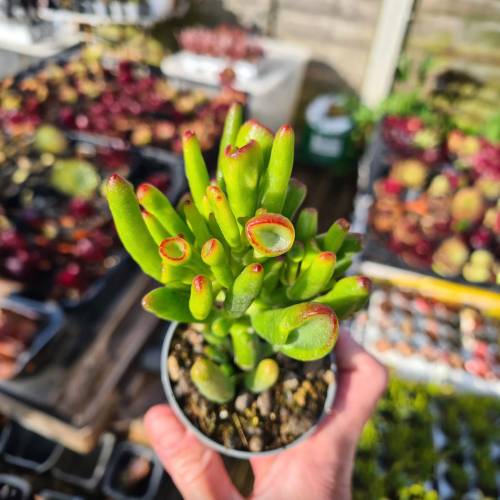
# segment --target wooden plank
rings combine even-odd
[[[447,303],[461,305],[468,305],[476,308],[491,316],[500,318],[500,293],[477,288],[472,285],[466,285],[450,282],[443,279],[433,277],[369,261],[361,262],[360,268],[360,272],[373,279],[381,281],[389,282],[400,287],[417,291],[424,296]]]
[[[381,9],[373,42],[368,65],[366,71],[361,94],[363,102],[370,106],[375,106],[387,96],[391,90],[395,72],[411,14],[413,8],[414,0],[384,0]]]
[[[98,332],[96,337],[84,351],[74,364],[67,368],[64,357],[57,359],[42,372],[31,380],[0,384],[0,412],[43,436],[56,440],[67,447],[81,453],[91,451],[120,401],[118,385],[134,359],[158,324],[157,318],[143,311],[139,300],[151,285],[151,279],[141,275],[134,278],[104,313],[104,317],[96,326]],[[35,390],[37,398],[33,398]]]

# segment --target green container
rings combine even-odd
[[[355,126],[354,121],[344,108],[348,100],[344,95],[332,94],[326,94],[317,97],[309,104],[306,110],[305,123],[300,150],[300,157],[303,162],[333,169],[337,175],[345,175],[352,171],[356,166],[357,149],[353,137],[353,133]]]

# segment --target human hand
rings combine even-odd
[[[337,366],[337,391],[334,404],[329,414],[310,438],[298,445],[277,455],[257,457],[250,460],[255,478],[252,498],[260,500],[301,499],[307,498],[344,500],[351,498],[351,478],[356,445],[364,425],[370,416],[387,383],[387,372],[379,363],[351,338],[347,331],[342,331],[335,349]],[[178,421],[168,405],[159,405],[150,409],[145,417],[145,425],[152,444],[158,456],[185,499],[204,500],[217,499],[230,500],[243,498],[232,483],[219,455],[204,445]]]

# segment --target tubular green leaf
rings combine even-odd
[[[200,247],[204,243],[211,238],[207,223],[196,207],[191,198],[189,198],[184,201],[183,210],[188,224],[195,237],[196,242]]]
[[[311,302],[298,304],[283,308],[258,312],[251,317],[253,327],[262,338],[289,357],[302,361],[309,361],[322,358],[332,350],[338,337],[338,321],[334,312],[327,305]]]
[[[142,303],[143,307],[146,311],[150,312],[160,318],[170,321],[176,321],[189,323],[194,321],[195,319],[190,312],[189,307],[189,290],[185,290],[174,286],[167,286],[155,289],[143,296]]]
[[[300,273],[296,281],[287,291],[287,296],[290,300],[299,301],[310,299],[324,290],[333,276],[336,261],[335,254],[331,252],[322,252],[314,258],[309,268]]]
[[[258,263],[254,263],[245,267],[235,279],[232,287],[229,292],[225,302],[225,309],[231,316],[236,317],[242,316],[255,298],[259,295],[262,287],[264,275],[264,269],[262,265]]]
[[[222,347],[213,345],[209,345],[204,347],[203,352],[207,358],[217,363],[228,363],[229,359],[226,353]]]
[[[182,234],[188,241],[193,241],[193,236],[186,223],[179,215],[171,204],[167,197],[152,184],[144,183],[137,188],[137,198],[144,209],[156,217],[165,228],[169,234],[175,235]]]
[[[224,182],[221,164],[226,148],[231,145],[235,145],[239,129],[241,128],[243,117],[243,110],[241,104],[237,103],[233,103],[230,107],[226,115],[223,131],[219,147],[216,177],[218,183],[220,187],[224,187],[223,182]]]
[[[249,331],[249,325],[245,324],[236,323],[231,326],[230,331],[234,356],[234,361],[237,366],[244,371],[251,370],[255,367],[259,353],[258,338]]]
[[[195,319],[201,321],[206,319],[210,313],[212,309],[214,299],[213,294],[211,281],[205,275],[198,275],[193,278],[191,285],[191,289],[189,303],[189,308],[191,313]]]
[[[295,178],[291,178],[288,187],[282,214],[291,220],[293,220],[298,210],[304,201],[307,195],[307,188],[305,184]]]
[[[170,235],[164,227],[158,220],[155,216],[146,211],[142,211],[142,215],[145,223],[147,227],[150,234],[154,240],[158,246],[166,237],[167,239]]]
[[[334,278],[336,279],[343,275],[350,267],[352,264],[352,259],[354,254],[348,254],[337,260],[335,269],[334,274]]]
[[[203,200],[206,190],[209,185],[209,177],[206,165],[202,155],[201,149],[198,140],[193,131],[186,131],[182,137],[183,153],[185,167],[185,171],[192,197],[199,212],[207,217]]]
[[[232,323],[230,319],[222,316],[217,316],[213,321],[211,325],[211,332],[215,335],[219,337],[226,337],[229,333],[230,328]]]
[[[117,232],[126,250],[140,267],[144,273],[159,281],[161,280],[161,261],[158,251],[158,246],[150,234],[142,216],[138,201],[134,193],[132,185],[120,176],[115,174],[110,177],[106,186],[106,195]]]
[[[272,148],[268,168],[264,175],[260,205],[272,213],[281,213],[284,206],[289,184],[291,172],[293,167],[294,153],[294,133],[292,128],[288,125],[284,125],[277,131]]]
[[[296,231],[296,238],[304,242],[316,236],[318,228],[318,211],[314,208],[304,208],[300,213],[298,217],[297,221],[295,225]]]
[[[219,187],[215,186],[209,186],[207,189],[207,195],[217,223],[228,245],[234,249],[237,249],[241,247],[241,237],[239,227],[225,195]]]
[[[215,278],[223,287],[228,288],[233,284],[233,275],[229,263],[229,259],[224,247],[220,241],[214,238],[212,238],[203,244],[201,251],[201,257],[204,263],[209,266]]]
[[[259,144],[262,154],[261,172],[265,169],[268,164],[274,137],[272,131],[255,120],[249,120],[242,125],[237,136],[236,145],[239,149],[247,144],[252,140],[254,140]]]
[[[247,239],[250,244],[258,254],[259,256],[272,257],[284,254],[292,247],[295,237],[295,229],[289,219],[279,214],[263,213],[248,220],[245,226],[245,232]]]
[[[193,382],[202,395],[211,401],[220,404],[225,403],[233,399],[235,391],[235,384],[233,378],[227,375],[214,363],[210,360],[203,358],[198,358],[191,368],[190,374]]]
[[[315,239],[311,239],[305,242],[305,252],[304,257],[302,261],[301,268],[302,271],[308,268],[311,264],[314,259],[321,251],[319,246]]]
[[[234,214],[237,219],[249,217],[255,214],[258,194],[259,168],[262,161],[262,154],[259,146],[257,142],[253,140],[240,149],[230,146],[227,147],[221,160],[221,164],[229,203]]]
[[[329,292],[315,299],[317,302],[325,304],[332,308],[340,319],[344,319],[350,316],[359,310],[364,306],[368,299],[371,288],[371,283],[369,279],[363,276],[350,276],[339,280]]]
[[[167,238],[161,242],[159,249],[161,257],[172,266],[181,266],[187,264],[192,259],[192,249],[190,244],[185,239],[180,236]]]
[[[279,375],[279,364],[273,359],[262,359],[255,369],[245,374],[244,379],[245,388],[254,393],[260,393],[266,391],[274,385],[278,379]]]
[[[166,284],[172,285],[176,283],[186,285],[190,285],[192,280],[196,273],[196,271],[192,269],[187,266],[174,266],[164,260],[161,265],[162,272],[161,277],[161,283]]]
[[[332,252],[337,253],[341,247],[346,237],[349,230],[350,226],[349,222],[345,219],[337,219],[330,227],[324,237],[323,244],[324,249]]]
[[[357,233],[348,233],[345,238],[338,252],[338,258],[340,259],[345,256],[352,256],[358,253],[362,250],[362,235]]]

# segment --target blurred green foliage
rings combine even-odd
[[[485,498],[495,498],[497,494],[495,478],[497,467],[491,456],[492,443],[500,444],[500,401],[494,398],[458,393],[449,387],[422,384],[405,381],[392,377],[385,396],[379,403],[375,413],[364,429],[359,443],[353,478],[353,499],[364,499],[437,500],[436,466],[441,460],[448,463],[447,480],[457,492],[467,493],[470,481],[464,472],[462,461],[467,451],[477,471],[477,486]],[[432,425],[441,427],[446,437],[446,443],[441,450],[434,449]],[[473,444],[472,450],[464,450],[462,439],[464,428]]]

